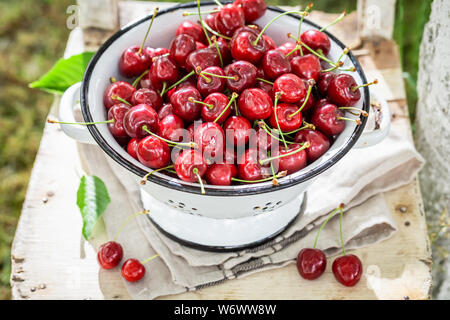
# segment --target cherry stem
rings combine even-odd
[[[198,13],[196,12],[192,12],[184,11],[182,14],[182,16],[187,16],[198,15]],[[201,11],[201,14],[208,14],[217,13],[221,10],[211,10],[207,11]]]
[[[344,257],[346,254],[345,247],[343,239],[343,229],[342,225],[343,215],[343,210],[341,206],[340,209],[340,217],[339,221],[340,227],[340,239],[342,247]]]
[[[301,27],[304,19],[304,15],[303,14],[300,20],[298,31],[298,35],[297,40],[300,40],[301,32]],[[313,7],[313,3],[309,3],[305,9],[306,10],[304,11],[309,13],[309,10]],[[301,47],[299,48],[301,56],[303,56],[303,51]]]
[[[214,44],[217,51],[221,66],[222,68],[223,66],[223,62],[222,55],[219,48],[217,41],[217,39],[215,35],[214,35],[210,38],[212,39]]]
[[[202,70],[201,74],[208,75],[214,77],[226,79],[230,79],[236,81],[240,80],[239,79],[239,77],[237,75],[233,77],[229,76],[225,76],[219,75],[216,74],[203,71]]]
[[[115,121],[114,119],[106,120],[107,121],[91,122],[64,122],[47,119],[48,124],[49,123],[56,124],[61,124],[78,125],[92,125],[101,124],[114,123]]]
[[[150,261],[154,259],[155,258],[160,256],[161,255],[157,254],[153,256],[152,256],[149,258],[141,262],[141,264],[145,264]]]
[[[320,71],[324,73],[326,72],[330,72],[335,70],[338,69],[338,68],[343,66],[345,64],[341,61],[338,61],[335,65],[327,69],[326,69]]]
[[[216,123],[217,123],[217,122],[223,115],[226,111],[228,109],[238,96],[238,94],[234,92],[233,92],[231,97],[227,105],[224,109],[219,115],[213,122]]]
[[[143,72],[140,76],[136,78],[134,82],[132,84],[133,87],[136,88],[137,88],[137,86],[141,79],[147,74],[148,74],[149,70],[147,70]]]
[[[163,94],[164,93],[166,92],[167,82],[163,82],[163,86],[160,92],[159,93],[162,98]]]
[[[300,131],[306,129],[316,130],[315,126],[313,124],[307,123],[304,121],[305,125],[299,128],[289,132],[284,133],[287,135],[288,135],[299,132]]]
[[[299,50],[301,50],[301,46],[297,45],[296,47],[287,54],[286,53],[286,57],[288,57],[296,51]]]
[[[256,80],[261,81],[267,83],[271,85],[274,85],[274,83],[268,80],[261,78],[256,78]]]
[[[204,196],[205,192],[204,186],[201,176],[199,174],[198,168],[194,168],[192,171],[197,177],[201,188],[201,194],[203,194]]]
[[[356,68],[355,67],[351,67],[346,69],[339,68],[340,71],[343,71],[356,72]]]
[[[351,121],[355,122],[358,126],[359,125],[361,124],[361,120],[359,119],[353,119],[345,117],[337,117],[336,119],[340,120]]]
[[[266,159],[260,160],[259,161],[260,164],[262,165],[267,162],[281,158],[285,157],[290,156],[299,152],[305,149],[310,147],[310,143],[307,141],[299,148],[287,153],[280,155],[271,157]]]
[[[283,140],[274,135],[270,132],[268,127],[266,123],[262,120],[257,124],[263,129],[263,130],[273,138],[279,141],[282,141],[283,143]],[[285,141],[288,144],[295,144],[295,142],[287,141]],[[277,135],[279,131],[277,129]]]
[[[147,210],[143,210],[145,211],[138,212],[134,214],[129,216],[121,225],[118,230],[115,234],[113,238],[113,241],[116,241],[120,233],[125,226],[129,221],[137,216],[141,215],[145,215],[149,214],[149,211]]]
[[[203,21],[201,21],[201,23],[204,28],[205,29],[217,37],[222,38],[227,40],[231,40],[232,38],[221,34],[213,30],[208,24]],[[208,38],[207,38],[208,40],[210,39]]]
[[[224,6],[223,5],[220,1],[216,0],[212,0],[220,7]]]
[[[303,16],[305,16],[309,14],[305,11],[286,11],[275,17],[268,22],[261,31],[253,43],[252,42],[253,46],[256,46],[264,33],[269,26],[278,19],[285,15],[290,14],[297,14]]]
[[[315,55],[319,58],[325,61],[334,66],[336,63],[326,57],[322,54],[314,50],[307,45],[303,42],[300,41],[299,44],[300,42],[299,46],[303,46],[304,47],[309,51]]]
[[[156,169],[149,172],[141,179],[140,183],[141,185],[145,185],[148,179],[153,173],[166,170],[174,167],[174,165],[171,165]]]
[[[161,137],[150,131],[146,125],[144,125],[143,127],[142,125],[142,130],[148,133],[165,142],[174,146],[185,146],[193,148],[197,147],[196,146],[196,144],[194,142],[182,143],[175,142]]]
[[[274,163],[270,162],[270,167],[272,174],[273,179],[272,180],[274,186],[278,186],[278,182],[274,168],[273,164]],[[269,150],[267,153],[268,157],[272,156],[271,155],[271,153]]]
[[[131,106],[131,104],[129,102],[117,95],[113,95],[110,97],[114,100],[116,100],[128,105]]]
[[[348,46],[347,48],[346,46],[343,50],[343,51],[337,61],[339,61],[337,62],[341,61],[342,58],[348,54],[349,50]]]
[[[269,181],[274,179],[273,178],[272,176],[267,178],[255,180],[244,180],[232,177],[231,180],[233,181],[245,183],[256,183]],[[287,175],[287,171],[282,171],[276,175],[276,178],[281,178],[286,176]]]
[[[202,77],[206,82],[207,83],[209,83],[213,80],[209,78],[202,73],[202,70],[200,66],[197,66],[196,69],[196,73],[197,75]]]
[[[366,87],[371,85],[378,84],[378,80],[376,78],[374,81],[361,85],[353,87],[351,89],[353,92],[362,87]]]
[[[166,89],[162,91],[161,92],[161,96],[162,96],[167,92],[174,88],[178,85],[186,80],[190,77],[195,74],[195,71],[192,71],[186,75],[178,81]]]
[[[309,79],[311,80],[308,80],[308,89],[306,97],[303,103],[298,110],[293,113],[287,116],[290,118],[291,118],[300,113],[307,103],[311,93],[312,89],[315,84],[315,82],[313,79]]]
[[[274,114],[278,130],[282,140],[281,140],[284,144],[286,150],[288,150],[288,147],[282,131],[279,125],[279,123],[277,113],[277,109],[278,99],[280,98],[281,94],[282,93],[279,92],[275,93],[274,110]]]
[[[154,21],[155,18],[159,10],[159,7],[158,7],[154,9],[154,12],[152,16],[150,24],[147,30],[146,34],[142,43],[139,49],[138,54],[139,55],[141,55],[142,51],[144,46],[150,30]]]
[[[331,23],[328,25],[324,27],[319,30],[321,32],[325,31],[326,29],[334,25],[342,20],[343,20],[343,19],[347,14],[345,10],[342,14]]]
[[[236,116],[240,116],[240,115],[236,101],[237,100],[234,100],[234,104]]]
[[[364,117],[368,117],[368,113],[364,110],[358,109],[360,108],[352,107],[339,107],[339,109],[346,110],[354,110],[360,113],[359,114],[363,116]],[[352,114],[354,114],[353,112]]]
[[[331,218],[335,216],[335,214],[341,210],[342,210],[343,204],[340,204],[340,206],[331,212],[322,224],[319,229],[316,235],[313,247],[315,249],[317,244],[320,233],[324,227]]]
[[[205,103],[205,102],[200,101],[196,100],[192,97],[189,97],[188,100],[189,102],[194,103],[195,103],[207,106],[210,109],[214,108],[214,105]]]
[[[197,0],[197,4],[198,14],[200,22],[201,25],[207,40],[210,46],[212,44],[207,31],[205,28],[205,24],[207,24],[203,22],[202,16],[200,8],[200,0]]]
[[[110,78],[110,82],[113,83],[117,82],[117,79],[115,77],[111,76]]]

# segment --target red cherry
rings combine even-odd
[[[329,84],[327,93],[330,101],[335,104],[339,106],[344,107],[351,106],[357,103],[361,97],[361,94],[359,89],[354,90],[354,88],[358,86],[356,82],[352,76],[347,74],[339,74],[332,79]]]
[[[140,46],[134,46],[125,50],[122,55],[119,61],[119,70],[122,75],[128,78],[131,78],[139,75],[149,68],[152,62],[152,57],[149,56],[148,51],[142,50],[141,51]]]
[[[264,91],[260,89],[256,88],[250,88],[243,91],[239,98],[238,103],[239,110],[244,117],[251,121],[254,120],[270,118],[273,108],[272,100],[268,94]]]
[[[126,82],[122,81],[118,81],[111,84],[106,90],[104,94],[104,104],[107,109],[111,108],[111,107],[120,102],[113,97],[118,97],[131,103],[131,98],[133,94],[136,90],[132,85]]]
[[[290,63],[292,68],[292,72],[298,76],[302,79],[307,80],[312,79],[317,82],[321,74],[321,67],[320,60],[315,56],[311,54],[305,54],[305,55],[292,58]]]
[[[211,13],[207,15],[205,19],[204,17],[203,20],[213,31],[218,31],[216,30],[215,21],[217,13]]]
[[[267,7],[265,1],[263,0],[236,0],[234,3],[239,6],[239,4],[242,8],[245,16],[245,21],[248,23],[252,22],[258,19],[264,15]]]
[[[335,259],[332,265],[332,270],[335,277],[337,281],[344,285],[344,286],[351,287],[357,284],[361,278],[363,270],[362,262],[357,256],[352,254],[347,254],[349,255],[342,256]]]
[[[204,74],[206,78],[210,79],[210,82],[207,82],[205,78],[200,75],[197,79],[197,88],[201,95],[206,96],[215,92],[220,92],[224,91],[226,84],[226,79],[224,78],[216,77]],[[221,67],[213,66],[214,67],[209,67],[201,71],[221,76],[225,76],[225,74]]]
[[[115,267],[119,264],[123,257],[123,251],[122,247],[118,242],[110,241],[101,245],[97,253],[97,259],[99,264],[101,268],[106,269],[111,269]]]
[[[170,57],[175,61],[178,66],[183,67],[185,66],[186,60],[189,54],[197,49],[196,44],[194,38],[187,34],[180,34],[175,37],[172,41],[169,49],[170,53]]]
[[[301,250],[298,255],[297,260],[297,266],[299,273],[303,278],[308,280],[312,280],[316,279],[322,275],[325,271],[327,262],[325,254],[320,250],[311,248],[307,248]]]
[[[245,17],[244,12],[241,8],[236,5],[232,4],[228,4],[223,6],[217,14],[215,19],[215,23],[216,29],[220,34],[227,36],[232,36],[235,30],[245,25]]]
[[[241,157],[238,162],[238,174],[240,179],[252,181],[261,179],[269,175],[270,168],[266,165],[267,166],[262,166],[259,162],[263,154],[254,149],[247,149]]]
[[[138,144],[137,151],[137,156],[139,161],[146,166],[155,169],[161,168],[166,166],[169,164],[171,155],[169,146],[166,142],[152,135],[143,138]]]
[[[249,62],[245,61],[237,61],[228,65],[224,69],[226,76],[231,77],[236,77],[237,80],[231,79],[227,79],[227,86],[231,91],[239,93],[243,91],[244,89],[252,87],[256,82],[257,69],[254,65]]]
[[[128,154],[130,155],[137,160],[138,160],[137,153],[137,148],[139,141],[139,140],[133,138],[128,142],[127,149]]]
[[[211,105],[213,105],[213,108],[209,108],[208,106],[204,105],[202,108],[201,114],[204,121],[209,122],[215,121],[217,118],[224,110],[227,106],[229,102],[228,97],[221,93],[217,92],[209,95],[205,98],[204,103]],[[226,121],[231,112],[231,108],[228,108],[220,118],[215,122],[220,125]]]
[[[220,60],[216,48],[209,47],[202,49],[196,50],[190,53],[186,61],[186,71],[190,72],[198,67],[202,70],[212,66],[220,66]]]
[[[287,171],[288,174],[291,174],[300,170],[307,166],[307,159],[306,150],[304,149],[300,151],[294,152],[302,147],[302,146],[296,144],[294,145],[289,145],[287,151],[284,146],[280,146],[279,150],[274,152],[272,156],[276,157],[280,156],[281,157],[275,160],[278,166],[279,171]],[[291,152],[293,154],[286,155]]]
[[[114,119],[114,123],[108,123],[108,128],[113,136],[116,138],[126,138],[129,136],[128,135],[125,130],[123,124],[123,119],[125,115],[125,114],[130,108],[129,106],[123,103],[120,103],[115,105],[108,110],[108,120]]]
[[[166,104],[164,104],[158,112],[158,116],[159,120],[163,119],[165,117],[170,114],[173,114],[173,108],[172,104],[168,103]]]
[[[231,54],[230,43],[226,40],[220,37],[221,38],[218,38],[216,42],[220,52],[223,64],[224,65],[228,64],[231,62],[232,58]],[[214,43],[208,48],[212,48],[212,49],[217,51],[217,49],[215,43]]]
[[[139,104],[129,109],[126,113],[123,120],[123,125],[126,132],[131,138],[142,138],[149,134],[142,129],[143,126],[147,126],[148,129],[153,132],[158,132],[158,125],[159,121],[158,116],[156,112],[151,106],[144,104]]]
[[[178,90],[171,96],[170,101],[173,107],[174,113],[182,119],[187,122],[192,122],[200,117],[202,105],[194,102],[190,102],[190,97],[197,101],[201,100],[201,96],[197,89],[190,87],[185,87]]]
[[[300,78],[293,74],[287,73],[277,78],[274,83],[273,88],[274,93],[281,92],[280,100],[284,102],[295,103],[303,99],[306,95],[306,88],[304,82]]]
[[[208,47],[204,44],[200,42],[197,41],[195,42],[196,46],[196,50],[201,49],[207,48]]]
[[[268,83],[263,81],[257,80],[256,87],[266,92],[272,99],[273,100],[274,98],[273,87],[272,85]]]
[[[312,118],[312,124],[316,126],[317,129],[329,136],[336,135],[340,133],[344,130],[346,125],[344,120],[339,119],[339,117],[343,117],[344,113],[334,104],[326,104],[315,109]]]
[[[311,93],[309,96],[307,101],[305,105],[302,110],[303,114],[304,113],[314,107],[314,106],[316,102],[313,94]],[[297,103],[298,107],[301,107],[303,104],[306,98],[306,96],[303,98]],[[304,80],[305,86],[306,87],[308,87],[308,83]]]
[[[153,84],[155,83],[155,81],[159,83],[159,86],[165,82],[168,84],[173,83],[177,80],[179,75],[179,71],[177,66],[175,62],[170,57],[166,56],[162,56],[155,58],[152,64],[149,74]]]
[[[310,143],[310,147],[306,149],[307,158],[310,163],[316,160],[324,154],[330,147],[330,142],[326,136],[319,131],[309,129],[305,129],[298,132],[295,137],[295,142],[301,143],[308,142]]]
[[[134,92],[131,98],[131,104],[134,105],[142,104],[146,104],[150,106],[157,111],[160,109],[163,103],[163,100],[159,93],[152,89],[146,88],[142,88]]]
[[[328,104],[332,104],[331,103],[327,98],[324,98],[320,99],[314,103],[314,109],[317,109],[324,105]]]
[[[159,121],[159,128],[158,135],[163,138],[169,140],[176,142],[180,142],[183,138],[184,132],[184,125],[183,120],[174,114],[169,114]]]
[[[232,178],[235,178],[237,175],[237,169],[235,165],[231,164],[219,164],[215,163],[208,167],[207,171],[205,176],[208,183],[214,185],[218,185],[229,186],[232,182]]]
[[[198,177],[195,173],[194,169],[198,169],[198,174],[200,177],[204,175],[207,169],[207,165],[201,153],[197,151],[193,150],[185,150],[180,153],[175,162],[175,170],[179,178],[185,181],[190,182],[194,182],[198,181]]]
[[[277,50],[270,50],[265,53],[262,62],[264,73],[269,79],[275,79],[279,77],[284,74],[291,72],[291,65],[288,59],[284,54]]]
[[[164,55],[169,53],[169,50],[166,48],[161,48],[163,47],[157,48],[153,48],[148,47],[144,48],[144,51],[148,51],[147,52],[152,58]]]
[[[190,36],[196,41],[203,43],[205,43],[206,39],[206,37],[202,27],[198,24],[194,22],[188,20],[184,20],[178,27],[176,31],[177,36],[181,34],[186,34]]]
[[[258,127],[253,133],[250,137],[250,148],[253,148],[258,150],[259,151],[266,151],[270,149],[273,143],[278,143],[278,140],[275,139],[271,136],[265,131],[262,128]]]
[[[146,270],[143,264],[141,263],[136,259],[127,259],[122,266],[121,273],[122,277],[126,280],[130,282],[136,282],[143,278],[146,272]]]
[[[212,122],[205,122],[195,129],[194,134],[194,141],[202,152],[203,158],[209,162],[217,157],[223,157],[223,153],[225,142],[225,136],[224,132],[221,127],[217,124]]]
[[[253,31],[243,31],[236,34],[233,37],[230,44],[231,46],[231,53],[232,57],[236,60],[244,60],[256,64],[261,60],[268,47],[263,37],[259,38],[258,42],[255,45],[254,42],[258,38],[258,34]]]
[[[299,108],[296,105],[284,103],[277,104],[276,111],[277,118],[276,120],[274,111],[272,115],[269,120],[270,123],[273,128],[278,128],[277,123],[277,119],[281,130],[287,132],[292,131],[299,128],[302,124],[303,117],[301,111],[293,116],[289,116],[296,112]]]
[[[317,88],[320,95],[324,97],[328,94],[328,88],[331,81],[335,76],[336,78],[336,73],[330,72],[323,72],[325,73],[321,73],[321,74],[318,81],[317,82]]]
[[[297,46],[297,44],[292,42],[287,42],[283,44],[275,49],[281,52],[285,55],[286,55],[293,51]],[[298,50],[296,50],[288,56],[288,58],[289,60],[295,57],[300,55],[300,51]]]
[[[223,128],[226,134],[227,143],[229,142],[231,143],[230,138],[236,147],[242,146],[246,144],[249,140],[251,128],[251,124],[246,118],[239,116],[232,116],[226,120],[225,124],[224,124]]]
[[[263,35],[263,37],[267,45],[268,49],[268,50],[272,50],[276,49],[276,45],[274,40],[270,37],[266,35]]]
[[[330,48],[330,41],[328,37],[325,33],[322,32],[317,30],[312,29],[306,31],[302,33],[300,37],[302,42],[303,42],[309,47],[315,51],[319,51],[320,50],[324,55],[328,55]]]

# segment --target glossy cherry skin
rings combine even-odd
[[[307,166],[307,155],[305,150],[302,150],[293,154],[287,156],[285,155],[301,148],[300,145],[295,144],[293,145],[288,145],[288,149],[287,151],[284,145],[279,147],[279,150],[273,153],[273,156],[284,156],[276,160],[275,159],[279,171],[287,171],[288,174],[291,174],[300,170]]]
[[[223,127],[226,135],[226,139],[228,144],[233,143],[235,147],[242,146],[246,144],[249,140],[251,128],[251,124],[246,118],[239,116],[230,116],[226,121]]]
[[[256,149],[259,151],[266,151],[270,149],[273,144],[277,144],[276,148],[278,148],[278,140],[275,139],[271,136],[265,131],[261,128],[259,126],[252,134],[250,137],[249,148]]]
[[[170,149],[167,143],[156,137],[151,135],[144,138],[138,143],[137,152],[137,156],[139,161],[146,166],[151,168],[156,169],[164,167],[168,165],[170,161]]]
[[[198,67],[202,70],[212,66],[220,66],[220,61],[219,56],[215,47],[213,48],[210,47],[202,49],[196,50],[190,53],[186,61],[186,71],[190,72]]]
[[[134,139],[134,138],[130,140],[127,145],[127,153],[133,157],[134,159],[138,160],[137,153],[137,148],[139,141],[138,139]]]
[[[319,130],[325,134],[329,136],[336,135],[342,132],[345,128],[345,120],[336,119],[339,117],[343,117],[344,113],[334,104],[327,104],[322,106],[315,109],[311,120],[313,125]]]
[[[101,245],[97,253],[97,259],[99,264],[101,268],[106,269],[111,269],[115,267],[119,264],[123,257],[123,250],[122,246],[118,243],[113,241],[110,241]]]
[[[196,41],[203,43],[207,42],[206,41],[206,37],[202,27],[198,24],[194,22],[188,20],[184,20],[178,27],[176,31],[176,36],[180,35],[181,34],[186,34],[190,36]]]
[[[126,82],[122,81],[118,81],[113,83],[106,89],[106,90],[104,94],[104,104],[107,109],[111,108],[111,107],[120,102],[120,101],[112,98],[115,96],[117,96],[129,102],[131,102],[131,98],[133,94],[136,90],[132,85]]]
[[[129,106],[123,103],[120,103],[115,105],[108,110],[108,120],[114,119],[114,123],[108,123],[108,128],[112,135],[116,138],[126,138],[129,136],[128,135],[125,130],[123,124],[123,119],[126,113],[130,108]]]
[[[268,50],[272,50],[276,49],[276,45],[274,40],[270,37],[266,35],[263,35],[263,37],[266,42],[268,49]]]
[[[223,160],[223,152],[225,144],[225,135],[223,130],[218,124],[211,122],[205,122],[195,129],[194,134],[194,141],[198,147],[207,163],[210,163],[218,157]]]
[[[204,19],[203,17],[203,21],[214,31],[218,31],[216,30],[215,21],[217,13],[209,13]]]
[[[302,79],[307,80],[312,79],[317,82],[321,74],[321,65],[319,59],[315,56],[311,54],[305,54],[305,55],[292,58],[290,63],[292,68],[292,72],[298,76]]]
[[[318,100],[314,103],[314,109],[317,109],[327,104],[331,104],[331,102],[326,98],[322,98]]]
[[[316,102],[314,96],[312,92],[311,92],[305,105],[302,110],[303,113],[313,108]],[[300,100],[297,104],[298,107],[301,107],[303,104],[306,98],[306,96]],[[309,86],[308,85],[305,81],[305,87]]]
[[[273,110],[273,105],[272,100],[269,95],[264,91],[258,88],[250,88],[244,90],[239,97],[238,104],[239,110],[244,117],[251,121],[254,120],[270,118]]]
[[[159,128],[158,135],[165,139],[170,140],[175,142],[179,142],[182,140],[184,132],[184,124],[183,120],[174,114],[169,114],[159,121]]]
[[[179,70],[175,61],[168,56],[161,56],[154,59],[152,65],[150,69],[149,75],[152,81],[152,84],[155,84],[155,82],[161,86],[165,81],[168,85],[175,82],[178,78],[179,74]]]
[[[223,163],[225,164],[216,163],[209,166],[206,173],[205,177],[208,183],[213,185],[217,185],[228,186],[232,184],[232,178],[237,177],[237,169],[235,165],[231,164]]]
[[[136,282],[143,278],[146,272],[145,266],[136,259],[127,259],[122,266],[121,270],[121,274],[124,279],[130,282]]]
[[[254,65],[247,61],[237,61],[228,65],[224,69],[226,76],[233,77],[237,76],[237,80],[231,79],[227,79],[227,85],[230,90],[234,92],[240,93],[247,88],[253,87],[256,82],[257,73],[257,69]]]
[[[333,262],[332,266],[332,270],[336,280],[345,286],[350,287],[355,286],[360,280],[363,272],[363,268],[361,260],[355,255],[351,254],[347,254],[347,255],[336,258]]]
[[[324,272],[326,268],[327,262],[325,254],[321,250],[317,249],[309,248],[305,248],[300,251],[297,257],[297,268],[301,277],[308,280],[312,280],[316,279],[321,276]]]
[[[189,101],[191,97],[195,100],[200,101],[203,99],[197,89],[192,87],[185,87],[178,90],[171,96],[170,101],[173,107],[173,112],[182,119],[186,122],[192,122],[200,117],[202,105],[194,102]]]
[[[282,75],[291,72],[291,65],[288,58],[281,52],[277,50],[270,50],[265,53],[262,61],[262,65],[264,72],[265,76],[266,76],[270,79],[276,79]]]
[[[201,153],[195,150],[185,150],[180,153],[175,162],[175,170],[179,178],[184,181],[191,182],[197,182],[198,178],[193,169],[197,168],[199,177],[202,177],[206,172],[207,168],[207,164],[203,157]]]
[[[172,104],[168,103],[166,104],[164,104],[158,112],[158,116],[159,120],[163,119],[165,117],[170,114],[173,114],[173,108]]]
[[[277,78],[274,83],[273,88],[274,93],[281,92],[280,99],[281,101],[291,103],[295,103],[303,99],[306,95],[306,87],[303,81],[297,76],[291,73],[287,73]]]
[[[152,62],[152,58],[147,51],[143,50],[139,54],[140,46],[134,46],[125,50],[122,55],[119,61],[119,70],[122,75],[128,78],[131,78],[139,75],[149,68]]]
[[[297,113],[295,116],[291,117],[289,116],[294,113],[298,110],[298,106],[291,104],[283,103],[277,104],[277,106],[269,120],[270,125],[274,128],[278,128],[277,124],[277,120],[280,128],[282,131],[287,132],[292,131],[301,127],[303,118],[301,112]],[[277,119],[275,118],[275,111],[276,113]]]
[[[281,52],[285,55],[289,54],[293,50],[296,48],[297,44],[293,42],[287,42],[277,47],[277,50]],[[289,60],[295,57],[296,56],[300,56],[300,51],[298,50],[296,50],[288,56],[288,58]]]
[[[303,42],[309,47],[315,51],[322,51],[323,54],[326,55],[329,53],[330,47],[330,41],[328,37],[325,33],[322,32],[317,30],[312,29],[306,31],[302,33],[300,37],[302,42]]]
[[[232,57],[236,60],[244,60],[256,64],[261,60],[264,54],[268,49],[267,43],[263,37],[260,38],[257,44],[252,43],[257,39],[257,34],[252,31],[243,31],[234,35],[232,39],[230,44],[231,48],[231,53]]]
[[[241,8],[236,5],[232,4],[227,4],[221,8],[219,12],[216,14],[215,23],[216,30],[221,34],[227,36],[232,36],[235,30],[245,25],[245,17],[244,12]]]
[[[201,113],[202,119],[207,122],[211,122],[216,120],[218,116],[222,113],[227,106],[229,102],[227,96],[219,92],[215,92],[207,96],[204,101],[206,103],[215,106],[212,108],[207,107],[209,106],[203,105]],[[231,112],[231,108],[229,107],[223,114],[216,122],[219,125],[225,122]]]
[[[155,57],[156,57],[169,53],[169,50],[166,48],[161,48],[163,47],[157,48],[146,47],[143,49],[152,59]]]
[[[201,49],[207,48],[207,46],[201,42],[196,41],[195,44],[196,42],[196,50]]]
[[[330,146],[330,142],[328,138],[323,134],[319,131],[310,129],[299,130],[296,135],[294,141],[300,143],[309,142],[311,146],[306,149],[305,148],[308,161],[310,163],[316,160],[322,156],[325,152],[329,150]]]
[[[245,17],[245,21],[248,23],[252,22],[263,16],[265,14],[267,6],[264,0],[235,0],[235,5],[241,6],[244,12]]]
[[[145,104],[139,104],[129,109],[124,116],[123,125],[126,132],[131,138],[136,138],[141,139],[149,134],[141,128],[147,125],[147,129],[154,133],[158,132],[159,126],[158,128],[159,120],[158,115],[154,109],[150,106]]]
[[[208,83],[205,78],[201,76],[198,76],[197,81],[197,88],[199,92],[200,92],[202,96],[206,96],[215,92],[223,92],[225,88],[226,84],[226,79],[207,75],[204,76],[211,80]],[[221,76],[226,76],[222,68],[215,66],[209,67],[203,70],[205,72],[210,73]]]
[[[230,63],[232,59],[230,44],[228,41],[220,37],[220,38],[217,39],[217,46],[219,49],[223,63],[223,65],[226,65]],[[217,49],[214,43],[208,48],[212,48],[212,49],[217,51]]]
[[[273,101],[274,97],[273,90],[272,91],[273,87],[272,85],[268,83],[263,81],[257,80],[255,87],[256,87],[266,92],[272,99]]]
[[[163,103],[163,100],[159,93],[152,89],[146,88],[142,88],[134,92],[131,98],[131,104],[134,105],[142,104],[146,104],[150,106],[157,111],[160,109]]]
[[[238,175],[240,179],[253,181],[255,180],[259,180],[269,175],[270,168],[266,166],[262,166],[259,161],[264,154],[254,149],[247,149],[242,156],[238,160]]]
[[[179,67],[185,67],[186,60],[190,53],[198,49],[194,38],[187,34],[180,34],[175,37],[172,41],[169,48],[170,53],[170,57],[174,60]]]
[[[318,81],[317,82],[317,90],[319,94],[323,97],[327,96],[328,92],[328,88],[330,83],[332,79],[336,77],[336,73],[332,72],[323,72],[325,73],[321,73],[321,74]]]
[[[352,106],[358,102],[361,97],[360,89],[353,90],[353,88],[358,86],[356,82],[352,76],[347,74],[339,74],[332,79],[329,84],[327,93],[330,101],[335,104],[341,107]]]

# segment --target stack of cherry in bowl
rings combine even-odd
[[[221,6],[209,12],[188,13],[184,15],[197,14],[197,22],[187,20],[180,24],[168,48],[152,48],[142,45],[126,49],[118,62],[120,73],[130,81],[113,81],[104,93],[104,104],[108,114],[110,132],[129,154],[149,168],[150,173],[159,170],[189,182],[199,182],[203,190],[203,180],[212,185],[226,185],[270,181],[300,170],[323,155],[347,124],[344,110],[359,115],[367,116],[366,112],[352,107],[360,98],[359,88],[352,76],[347,73],[338,73],[343,63],[329,60],[330,40],[324,32],[317,30],[308,30],[295,37],[295,41],[289,41],[277,47],[274,40],[264,33],[269,25],[263,28],[252,23],[265,14],[267,4],[262,0],[237,0],[233,3]],[[301,17],[307,15],[308,9],[297,14]]]

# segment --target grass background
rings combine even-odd
[[[0,171],[0,299],[8,299],[10,295],[9,279],[10,275],[10,249],[15,229],[20,213],[32,167],[42,133],[44,122],[53,98],[52,95],[28,88],[28,83],[34,81],[51,68],[55,61],[62,56],[70,30],[66,29],[66,10],[69,5],[74,4],[76,0],[0,0]],[[418,61],[418,52],[424,24],[428,19],[431,0],[407,0],[397,0],[395,38],[401,50],[411,117],[414,119],[417,97],[415,89]],[[356,0],[315,0],[315,9],[331,12],[352,11],[356,9]],[[269,0],[268,3],[276,5],[305,5],[308,1],[280,0]]]

